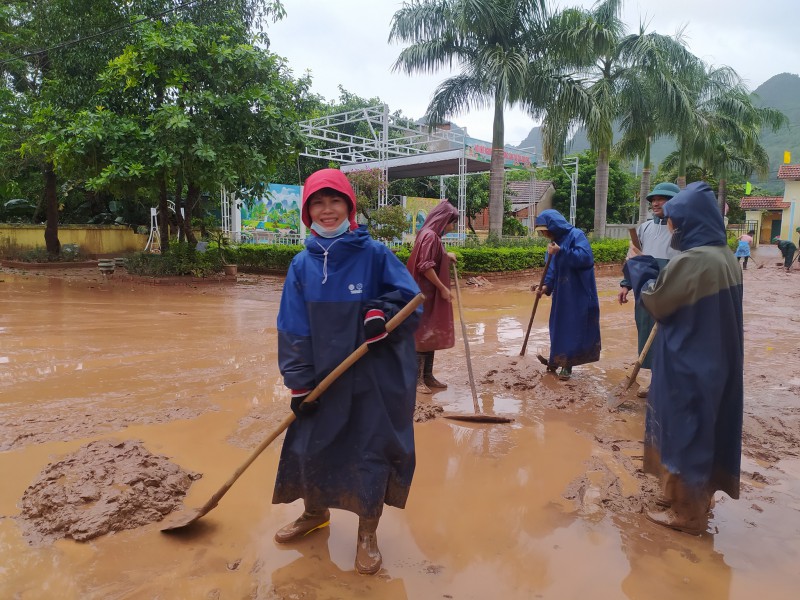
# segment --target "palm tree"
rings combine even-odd
[[[564,150],[564,141],[571,128],[582,125],[586,128],[589,141],[598,155],[595,184],[594,235],[602,238],[605,234],[607,206],[609,163],[613,139],[613,124],[618,121],[631,137],[635,135],[642,137],[637,143],[646,149],[648,140],[662,133],[661,124],[646,132],[641,122],[649,109],[651,118],[662,124],[685,110],[685,95],[675,74],[691,62],[691,56],[680,38],[646,32],[642,26],[637,34],[626,35],[620,17],[622,0],[603,0],[588,11],[575,10],[578,22],[569,33],[577,52],[570,58],[574,74],[561,80],[552,102],[548,103],[543,129],[544,155],[551,160],[559,160]]]
[[[428,123],[432,126],[443,122],[450,116],[469,109],[490,107],[494,109],[490,179],[489,217],[490,234],[501,236],[503,223],[504,159],[504,109],[522,102],[526,79],[542,72],[537,66],[537,60],[546,50],[543,42],[548,16],[545,0],[411,0],[393,15],[389,41],[410,42],[401,52],[393,68],[411,74],[418,72],[432,73],[442,68],[450,68],[455,64],[461,69],[458,74],[443,81],[437,88],[427,110]]]
[[[689,160],[700,161],[706,170],[713,172],[721,182],[718,197],[720,209],[724,210],[726,181],[729,172],[737,172],[746,176],[755,170],[765,177],[768,170],[768,160],[765,151],[758,141],[762,128],[768,127],[775,131],[786,125],[788,121],[785,115],[778,110],[756,106],[751,95],[737,73],[728,66],[714,67],[698,61],[694,68],[687,69],[684,73],[690,108],[676,124],[678,147],[676,158],[666,162],[670,164],[677,159],[678,185],[683,188],[686,183],[686,168]]]

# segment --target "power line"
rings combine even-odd
[[[0,62],[0,67],[12,62],[19,60],[23,60],[41,54],[64,48],[96,38],[106,36],[131,27],[143,22],[156,20],[166,15],[189,7],[195,3],[198,7],[217,0],[189,0],[171,8],[156,14],[149,16],[143,17],[137,20],[97,33],[75,38],[55,45],[50,47],[33,51],[25,54],[13,56]]]

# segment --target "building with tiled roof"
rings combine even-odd
[[[511,201],[513,216],[527,228],[532,230],[532,223],[529,218],[529,212],[534,218],[544,210],[552,208],[552,201],[555,191],[552,181],[546,180],[530,180],[528,181],[512,181],[506,183],[507,197]],[[488,207],[475,217],[472,224],[476,230],[488,229]]]
[[[788,164],[784,164],[779,167],[778,174],[779,179],[789,180],[793,180],[797,181],[800,180],[800,164],[792,165]]]
[[[785,188],[783,196],[757,197],[741,197],[740,205],[746,212],[746,221],[757,223],[757,243],[770,243],[771,239],[777,236],[783,239],[789,239],[797,243],[796,227],[800,227],[800,164],[784,164],[779,167],[778,178],[784,181]]]
[[[741,208],[745,210],[770,210],[788,208],[790,203],[784,201],[783,196],[775,196],[773,197],[743,197],[740,202]]]

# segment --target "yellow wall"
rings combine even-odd
[[[135,233],[129,227],[114,225],[61,225],[58,230],[58,237],[61,244],[77,244],[81,253],[89,255],[107,255],[142,251],[147,241],[148,236]],[[32,249],[38,247],[45,248],[44,233],[45,225],[18,225],[0,224],[0,248],[9,247],[20,249]]]
[[[800,181],[795,181],[785,180],[785,184],[784,201],[789,202],[791,206],[783,211],[783,220],[781,228],[781,238],[798,243],[798,234],[795,228],[800,227]]]

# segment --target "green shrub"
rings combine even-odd
[[[261,271],[275,271],[286,272],[294,256],[305,248],[301,245],[275,245],[271,244],[257,245],[248,244],[244,245],[224,247],[226,262],[237,264],[243,270],[256,272]]]
[[[186,242],[178,243],[172,242],[167,251],[162,254],[155,254],[144,252],[134,254],[126,260],[126,267],[128,272],[135,275],[152,277],[167,276],[185,276],[206,277],[222,272],[222,264],[218,252],[198,252]]]

